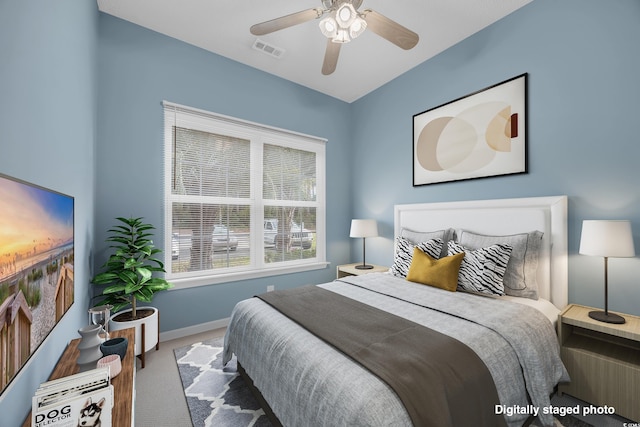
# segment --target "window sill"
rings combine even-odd
[[[254,271],[237,272],[187,278],[175,279],[166,278],[175,286],[168,291],[218,284],[236,281],[247,280],[278,275],[303,272],[308,271],[322,269],[326,268],[330,264],[327,262],[318,262],[316,263],[292,266],[271,268]]]

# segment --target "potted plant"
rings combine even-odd
[[[101,293],[102,299],[95,305],[111,305],[115,313],[110,322],[110,329],[115,330],[136,327],[135,354],[142,355],[142,367],[144,367],[144,353],[158,344],[158,310],[154,307],[138,307],[138,301],[147,303],[151,302],[155,293],[174,287],[162,277],[153,276],[159,272],[165,273],[163,262],[155,256],[163,251],[154,247],[151,230],[155,229],[153,225],[143,222],[143,218],[129,218],[117,217],[119,223],[109,230],[109,237],[105,240],[111,243],[112,254],[102,267],[103,271],[95,276],[92,281],[95,285],[104,286]]]

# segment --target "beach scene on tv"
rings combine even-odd
[[[0,393],[3,391],[73,303],[74,294],[74,201],[71,197],[14,179],[0,175],[0,350]]]

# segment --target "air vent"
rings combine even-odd
[[[284,55],[285,51],[284,49],[275,46],[264,41],[260,39],[256,39],[252,47],[254,49],[276,58],[280,58]]]

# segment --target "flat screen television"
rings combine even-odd
[[[74,198],[66,195],[4,175],[0,173],[0,395],[4,392],[10,383],[72,305],[74,300]]]

